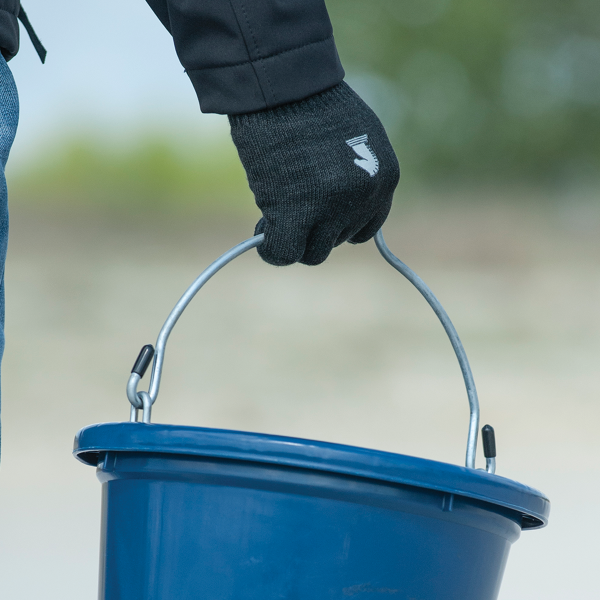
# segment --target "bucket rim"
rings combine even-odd
[[[550,500],[538,490],[501,476],[453,464],[379,450],[307,439],[251,432],[178,425],[120,422],[95,424],[83,428],[75,435],[73,454],[79,461],[90,466],[97,466],[101,455],[106,452],[137,452],[208,457],[262,463],[341,474],[438,491],[490,503],[520,513],[522,529],[537,529],[547,525],[550,509]]]

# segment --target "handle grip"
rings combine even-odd
[[[130,373],[139,375],[140,379],[144,376],[147,369],[154,355],[154,347],[151,345],[145,345],[141,350]]]

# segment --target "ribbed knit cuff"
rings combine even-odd
[[[229,115],[230,124],[239,127],[252,127],[260,123],[261,127],[272,121],[272,125],[278,125],[289,119],[296,119],[300,118],[308,112],[311,113],[317,111],[321,114],[322,118],[326,118],[327,113],[334,107],[343,111],[345,106],[349,109],[354,108],[357,96],[350,86],[343,82],[316,93],[306,98],[271,108],[242,114]]]

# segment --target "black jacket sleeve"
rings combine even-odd
[[[340,83],[344,76],[333,38],[331,23],[323,0],[146,0],[173,37],[177,53],[195,88],[203,112],[234,114],[253,112],[303,99]]]
[[[19,12],[20,4],[20,0],[0,0],[0,50],[5,59],[9,60],[15,56],[19,47],[19,27],[17,17]]]

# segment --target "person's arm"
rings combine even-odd
[[[0,50],[5,59],[9,60],[17,54],[19,47],[19,27],[17,17],[20,8],[20,4],[19,0],[0,0]]]
[[[331,24],[323,0],[146,0],[158,17],[173,36],[176,51],[197,93],[202,111],[229,115],[253,112],[300,100],[332,87],[342,81],[344,74],[335,46]]]

